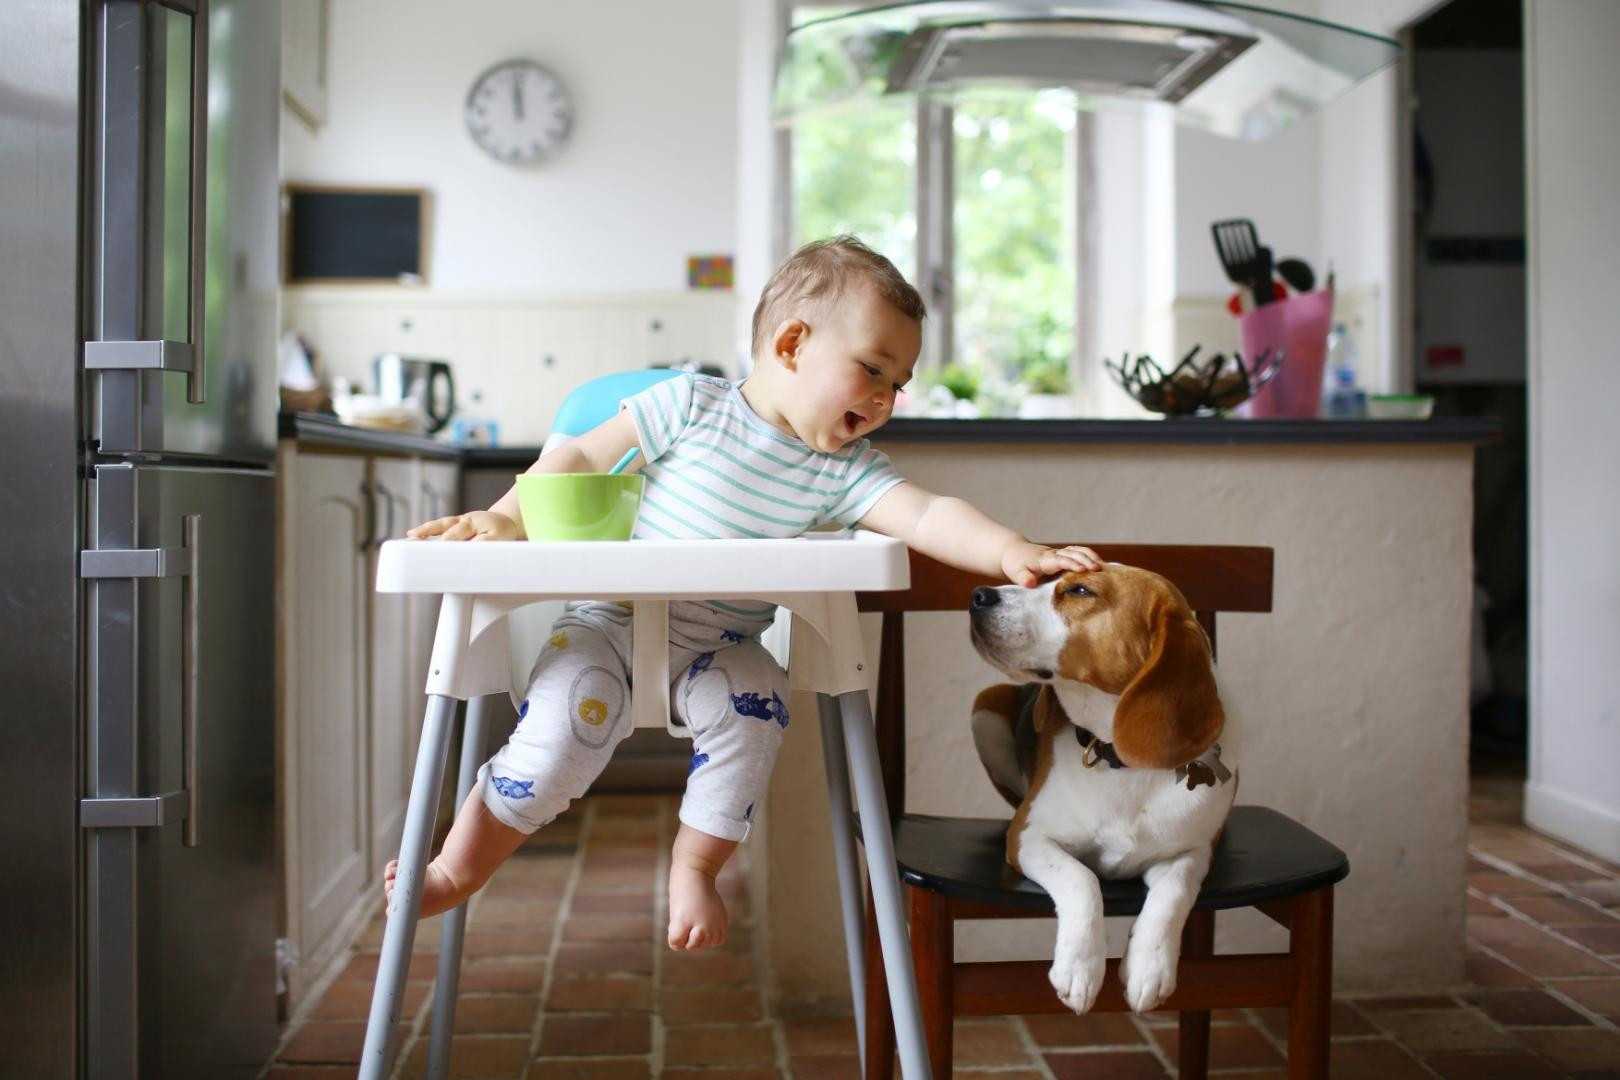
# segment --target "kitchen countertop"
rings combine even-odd
[[[1468,443],[1481,446],[1500,441],[1500,423],[1493,418],[1436,418],[1422,421],[1289,419],[1259,420],[1207,418],[1153,419],[972,420],[896,418],[873,436],[874,443],[909,442],[1077,443],[1212,444],[1220,445]],[[431,438],[346,425],[332,416],[303,413],[281,413],[279,436],[307,445],[458,460],[466,467],[527,467],[539,454],[538,446],[458,447]]]

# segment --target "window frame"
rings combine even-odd
[[[955,360],[954,248],[955,244],[954,212],[956,189],[954,142],[954,109],[946,102],[918,98],[915,114],[917,141],[913,201],[917,221],[916,264],[910,276],[927,306],[921,363],[934,372]],[[1080,358],[1096,354],[1093,329],[1098,302],[1096,286],[1096,192],[1092,167],[1095,130],[1089,110],[1076,108],[1076,126],[1068,142],[1074,157],[1075,196],[1073,236],[1068,237],[1075,257],[1074,343],[1067,366],[1076,401],[1084,400],[1089,389]],[[790,126],[775,129],[775,189],[783,193],[773,216],[773,252],[777,265],[791,253],[796,229],[796,191],[793,178],[794,129]],[[808,8],[855,8],[877,4],[831,0],[776,0],[783,39],[777,43],[779,56],[794,22],[794,13]]]

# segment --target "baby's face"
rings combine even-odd
[[[921,329],[918,323],[881,298],[871,287],[849,288],[816,322],[799,354],[794,383],[794,400],[783,409],[796,433],[814,450],[830,453],[882,426],[891,417],[897,392],[911,377],[920,352]]]

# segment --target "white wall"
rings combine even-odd
[[[1612,861],[1620,861],[1620,783],[1613,765],[1620,757],[1620,681],[1614,673],[1620,646],[1620,521],[1620,427],[1614,423],[1614,307],[1620,292],[1620,215],[1614,214],[1615,177],[1620,171],[1620,129],[1612,104],[1620,98],[1620,76],[1611,59],[1620,37],[1620,6],[1609,0],[1529,1],[1525,12],[1526,134],[1528,153],[1529,400],[1531,740],[1525,811],[1529,824]]]
[[[288,113],[283,175],[294,181],[429,187],[435,194],[429,279],[434,288],[592,291],[684,289],[688,254],[732,253],[737,243],[739,0],[600,0],[589,5],[498,0],[453,5],[437,0],[331,0],[328,25],[328,123],[314,134]],[[475,145],[463,127],[462,108],[472,81],[490,65],[515,57],[528,57],[550,68],[568,89],[575,105],[574,133],[562,155],[545,165],[517,168],[497,163]]]

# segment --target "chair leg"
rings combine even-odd
[[[1210,1010],[1183,1010],[1178,1016],[1178,1080],[1205,1080],[1209,1068]],[[1189,915],[1182,934],[1181,955],[1183,959],[1206,959],[1213,955],[1215,912],[1211,910],[1193,910]]]
[[[862,1073],[867,1080],[892,1080],[896,1049],[894,1026],[872,895],[869,887],[866,894],[865,965],[865,1059]]]
[[[954,929],[948,897],[930,891],[908,887],[912,952],[917,976],[920,1009],[923,1017],[929,1059],[935,1079],[952,1077],[954,1003],[953,999]]]
[[[1331,1023],[1333,888],[1327,887],[1299,897],[1294,900],[1290,930],[1290,950],[1296,965],[1296,982],[1289,1012],[1286,1074],[1289,1080],[1326,1080],[1329,1074]]]

